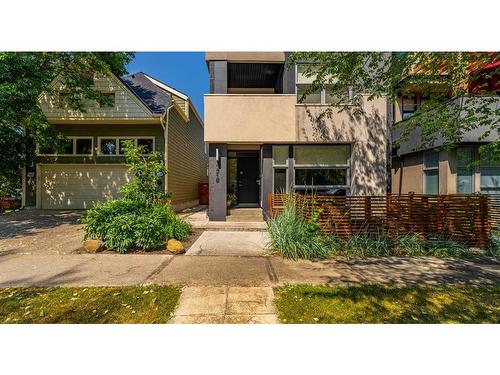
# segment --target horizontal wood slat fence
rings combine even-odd
[[[411,194],[401,195],[389,194],[385,196],[321,196],[303,195],[269,194],[268,201],[268,209],[270,217],[279,214],[283,209],[286,199],[294,199],[297,211],[308,220],[314,212],[318,217],[321,229],[329,233],[334,232],[340,237],[345,239],[354,234],[359,233],[371,235],[382,234],[392,238],[402,234],[415,233],[428,237],[450,239],[466,243],[470,246],[486,247],[489,242],[491,231],[500,226],[500,198],[487,195],[431,195]]]

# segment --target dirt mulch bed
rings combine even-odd
[[[132,254],[152,254],[173,255],[168,251],[166,249],[166,245],[155,249],[147,250],[139,249],[131,250],[123,255]],[[202,229],[193,229],[192,233],[186,240],[182,242],[185,248],[186,252],[194,243],[201,235],[205,231]],[[82,246],[73,252],[75,254],[86,254],[87,252]],[[96,254],[116,254],[116,252],[111,250],[105,250],[103,251]]]

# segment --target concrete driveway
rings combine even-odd
[[[85,211],[67,211],[45,210],[36,210],[23,210],[16,212],[0,215],[0,255],[17,254],[65,254],[72,253],[82,246],[83,235],[82,226],[77,220],[81,218]]]

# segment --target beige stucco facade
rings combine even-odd
[[[208,94],[204,96],[205,112],[205,142],[214,143],[218,142],[229,143],[295,142],[297,138],[295,126],[295,109],[296,99],[295,95],[240,94]]]
[[[369,101],[366,96],[362,96],[360,108],[348,107],[341,110],[333,109],[330,115],[331,107],[323,105],[307,105],[297,104],[296,95],[205,95],[205,143],[285,143],[351,144],[351,194],[386,194],[387,184],[387,161],[389,133],[387,118],[387,106],[385,97]]]

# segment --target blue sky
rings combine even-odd
[[[188,95],[202,118],[204,118],[203,95],[209,91],[209,81],[208,70],[204,58],[204,52],[137,52],[133,61],[126,66],[129,73],[143,72]]]

